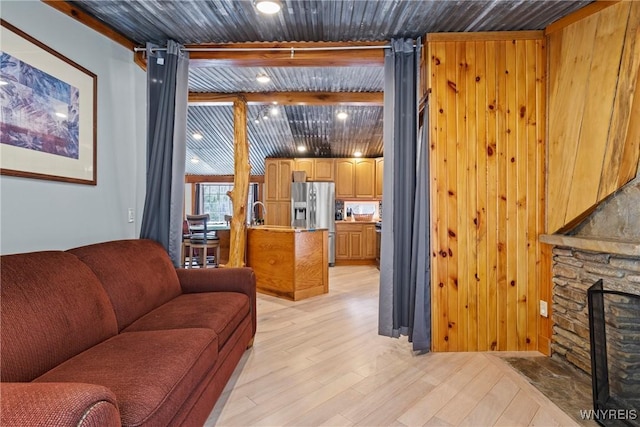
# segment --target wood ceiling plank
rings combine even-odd
[[[611,1],[597,1],[590,4],[550,24],[544,30],[545,35],[551,34],[585,18],[597,13],[606,8],[620,2],[620,0],[615,0]]]
[[[384,96],[383,92],[265,92],[263,93],[244,93],[243,96],[249,104],[269,104],[276,102],[281,105],[358,105],[362,106],[371,105],[378,105],[382,106],[384,101]],[[216,104],[233,103],[236,98],[241,94],[210,93],[201,93],[191,92],[189,95],[189,105],[212,105]]]

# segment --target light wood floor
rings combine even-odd
[[[253,348],[246,352],[207,422],[206,426],[315,426],[319,425],[340,426],[362,425],[369,426],[446,426],[450,425],[567,426],[577,424],[494,353],[432,353],[421,355],[414,354],[405,338],[395,339],[377,336],[378,272],[373,266],[331,267],[329,294],[296,302],[287,301],[258,294],[258,330]]]

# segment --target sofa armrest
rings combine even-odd
[[[253,334],[255,336],[256,328],[256,278],[252,268],[246,267],[240,268],[214,268],[188,269],[180,268],[176,269],[177,273],[183,293],[218,292],[238,292],[246,294],[250,298]]]
[[[112,391],[103,386],[78,383],[40,383],[36,382],[20,383],[2,382],[0,385],[2,397],[0,401],[0,425],[7,426],[88,426],[121,426],[121,419],[115,396]]]

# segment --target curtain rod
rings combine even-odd
[[[379,46],[365,45],[363,46],[344,46],[340,47],[336,46],[318,47],[256,47],[234,48],[209,48],[205,47],[201,48],[194,47],[190,48],[181,48],[181,51],[192,52],[226,52],[275,51],[286,51],[290,52],[301,51],[322,51],[345,50],[357,50],[380,49],[387,49],[391,48],[391,45],[381,45]],[[133,51],[137,52],[146,51],[146,48],[142,47],[135,47]],[[166,51],[168,48],[152,48],[151,52],[162,51]]]

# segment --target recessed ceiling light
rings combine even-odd
[[[306,152],[307,150],[305,146],[300,145],[300,146],[297,147],[297,151],[300,152]]]
[[[0,81],[0,86],[3,86],[9,84],[7,81],[1,80]]]
[[[346,120],[348,116],[347,112],[341,111],[337,113],[337,118],[341,120]]]
[[[362,152],[358,151],[357,151],[353,153],[354,157],[360,157],[362,156]]]
[[[272,116],[277,116],[279,114],[279,110],[278,107],[274,106],[272,107],[271,107],[269,111]]]
[[[67,115],[61,112],[56,112],[55,115],[60,118],[67,118]]]
[[[199,163],[199,159],[198,158],[194,156],[195,157],[193,157],[190,159],[191,163],[195,164]]]
[[[192,134],[192,136],[195,140],[199,140],[203,139],[203,135],[201,133],[197,132],[196,132]]]
[[[258,75],[257,74],[256,80],[260,83],[265,84],[270,82],[271,80],[269,76],[263,73],[262,73]]]
[[[255,5],[258,10],[262,13],[267,14],[274,14],[280,11],[282,6],[280,0],[256,0]]]
[[[254,123],[259,124],[260,122],[259,118],[256,117],[254,121]]]

